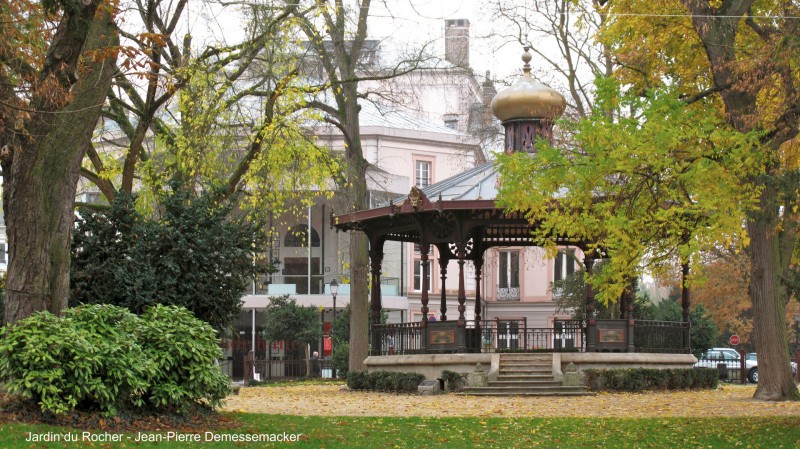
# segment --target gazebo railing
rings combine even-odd
[[[523,320],[495,321],[482,321],[480,328],[480,352],[579,352],[584,350],[585,346],[584,330],[580,321],[572,320],[560,320],[555,322],[553,328],[528,327]],[[475,328],[475,322],[467,322],[467,329]]]
[[[690,351],[689,336],[690,328],[688,323],[659,321],[635,320],[631,326],[627,320],[597,320],[595,325],[587,330],[579,320],[556,320],[551,328],[527,327],[526,320],[490,320],[481,322],[467,321],[464,327],[458,327],[455,321],[431,322],[425,327],[419,322],[374,325],[371,330],[371,355],[400,355],[429,353],[554,352],[573,352],[600,351],[658,353],[686,353]],[[589,340],[587,332],[592,334],[594,348],[587,344]]]
[[[636,352],[665,353],[686,353],[690,352],[689,337],[690,328],[689,323],[681,322],[637,320],[636,320],[634,321],[634,344]]]
[[[370,341],[375,342],[375,333],[381,344],[380,348],[371,347],[371,355],[392,355],[415,354],[422,353],[422,327],[420,322],[405,322],[407,323],[385,324],[381,324],[373,325],[371,331],[373,335]]]
[[[526,326],[524,320],[496,321],[480,321],[480,327],[476,321],[467,321],[463,331],[465,335],[465,352],[576,352],[585,350],[585,340],[584,331],[580,321],[570,320],[556,321],[554,328],[531,328]],[[433,341],[425,340],[424,328],[420,322],[372,325],[370,342],[380,342],[380,347],[373,346],[370,351],[372,355],[401,355],[427,353],[458,352],[451,347],[437,349]],[[441,327],[444,322],[429,323],[429,328]],[[449,322],[454,326],[456,322]]]

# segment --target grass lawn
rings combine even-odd
[[[214,431],[209,436],[223,437],[227,435],[262,434],[283,435],[302,434],[297,442],[250,443],[206,442],[204,429],[197,429],[201,442],[136,442],[137,435],[129,433],[117,435],[122,441],[117,443],[95,442],[90,446],[105,448],[268,447],[329,448],[569,448],[800,448],[800,416],[736,418],[518,418],[316,417],[231,413],[242,424],[238,430]],[[0,423],[0,448],[77,448],[91,445],[82,440],[82,431],[43,425]],[[79,442],[26,442],[29,432],[39,436],[51,432],[75,436]],[[147,437],[167,434],[147,431]]]

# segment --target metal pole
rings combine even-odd
[[[256,312],[255,308],[253,309],[252,310],[252,335],[251,350],[254,354],[255,353],[256,345],[255,343],[256,339]]]
[[[311,269],[312,263],[312,240],[311,236],[312,228],[312,207],[309,205],[308,212],[307,245],[308,249],[307,268],[307,294],[311,294],[311,279],[312,273]]]

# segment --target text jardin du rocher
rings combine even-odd
[[[28,432],[25,441],[30,442],[119,442],[123,441],[144,442],[165,442],[170,441],[191,443],[193,442],[298,442],[303,434],[281,433],[257,434],[205,432],[201,433],[181,433],[172,431],[163,433],[152,433],[138,432],[132,435],[105,432],[99,433],[85,432],[74,432],[58,433],[54,432],[38,433]]]

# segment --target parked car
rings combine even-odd
[[[746,353],[746,361],[751,362],[756,365],[748,371],[748,378],[750,382],[754,383],[758,383],[759,373],[758,375],[757,358],[757,353]],[[790,364],[792,372],[793,377],[797,379],[797,364],[793,360]]]
[[[720,364],[726,364],[729,371],[735,370],[737,373],[741,365],[741,359],[739,354],[736,350],[729,348],[711,348],[702,355],[698,362],[694,364],[694,368],[718,368]],[[757,362],[754,360],[749,360],[745,357],[745,372],[748,378],[751,382],[756,383],[758,378]]]

